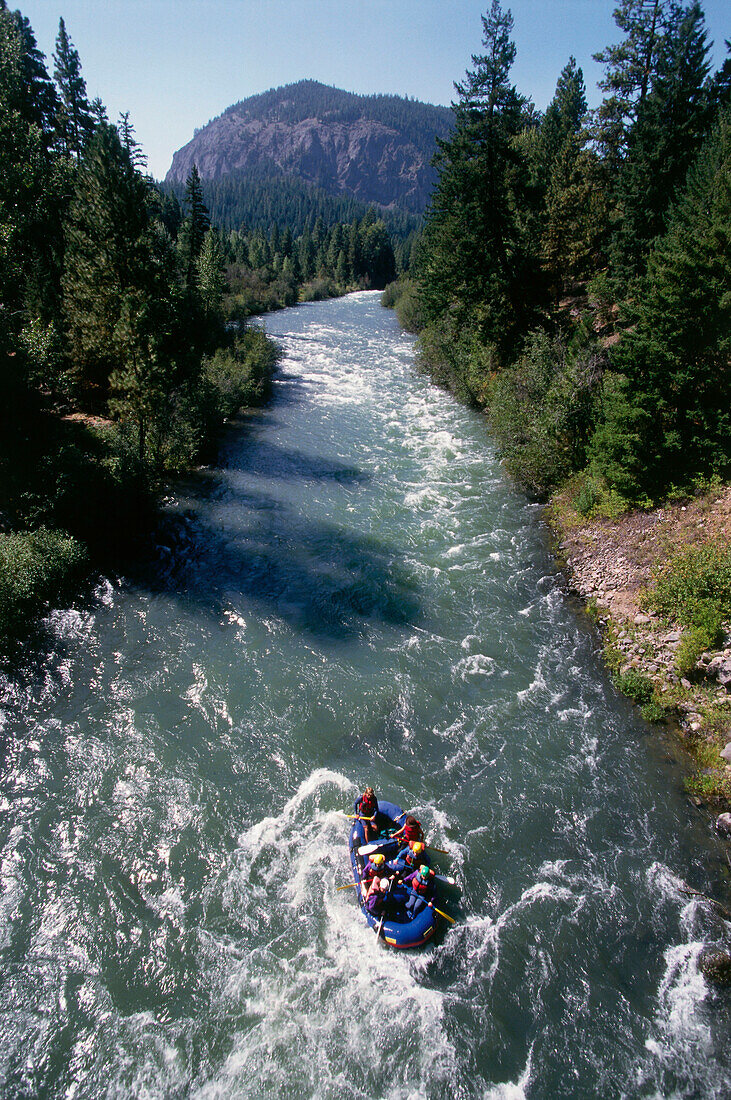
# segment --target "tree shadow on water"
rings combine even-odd
[[[335,640],[361,633],[369,621],[404,627],[420,619],[419,589],[394,547],[378,539],[304,516],[269,495],[249,491],[221,504],[168,517],[161,531],[160,556],[145,585],[157,591],[169,591],[220,614],[225,610],[254,608],[258,614],[277,617],[321,640]]]
[[[370,481],[370,474],[357,467],[318,455],[312,455],[298,449],[285,448],[265,439],[249,438],[244,445],[230,450],[226,456],[227,470],[279,480],[330,481],[345,485],[360,485]]]

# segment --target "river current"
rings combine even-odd
[[[683,796],[679,773],[656,736],[610,685],[591,628],[561,586],[538,511],[505,481],[481,417],[435,388],[414,369],[412,342],[372,292],[284,311],[267,322],[284,351],[272,406],[229,427],[218,465],[201,471],[170,494],[155,556],[133,579],[102,578],[90,602],[49,615],[46,639],[0,675],[1,798],[0,831],[0,1074],[2,1097],[289,1098],[439,1100],[665,1097],[727,1098],[731,1093],[731,997],[708,987],[696,968],[702,944],[728,944],[728,925],[682,887],[722,891],[721,856],[706,821]],[[442,901],[457,921],[419,954],[389,951],[366,925],[348,889],[347,818],[354,799],[366,784],[416,813],[463,888]]]

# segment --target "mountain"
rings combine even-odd
[[[235,180],[296,180],[331,195],[417,214],[424,212],[436,177],[430,162],[436,148],[435,137],[446,137],[453,123],[451,110],[392,95],[359,96],[308,79],[254,96],[235,104],[194,134],[193,139],[175,154],[164,183],[173,186],[183,184],[195,162],[203,182],[227,181],[227,188],[235,187]]]

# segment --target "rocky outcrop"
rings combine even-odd
[[[196,133],[190,142],[175,154],[165,182],[184,183],[194,163],[204,181],[229,176],[292,176],[319,187],[331,194],[348,194],[365,203],[376,203],[385,207],[396,205],[419,212],[424,209],[436,177],[430,161],[435,149],[435,136],[447,132],[446,110],[391,97],[358,97],[308,81],[236,104]],[[424,111],[437,112],[431,120],[434,129],[424,126]],[[388,111],[389,99],[395,100],[392,123]],[[414,126],[407,124],[413,112]],[[298,111],[298,95],[303,107]]]
[[[708,950],[701,955],[699,961],[699,968],[707,980],[719,985],[731,985],[731,953],[722,950],[720,951]]]
[[[653,572],[684,546],[696,545],[708,539],[731,538],[731,487],[720,493],[683,504],[672,505],[649,512],[628,513],[613,519],[598,519],[578,524],[565,503],[555,499],[548,515],[557,534],[570,588],[591,606],[602,631],[607,658],[620,683],[633,697],[646,704],[652,699],[652,718],[664,715],[676,721],[688,744],[706,743],[709,751],[702,756],[700,789],[717,805],[728,807],[731,784],[731,623],[725,623],[725,636],[718,651],[702,653],[694,668],[684,673],[679,670],[678,652],[683,638],[682,628],[665,623],[642,607],[641,592],[652,580]],[[718,828],[723,834],[727,813],[718,818]]]

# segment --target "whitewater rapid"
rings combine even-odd
[[[614,1097],[727,1097],[731,1092],[731,1003],[701,978],[696,962],[704,944],[729,945],[729,928],[684,885],[712,894],[724,891],[721,853],[706,823],[682,794],[681,776],[662,742],[610,684],[590,625],[564,591],[538,510],[506,482],[481,418],[432,386],[415,368],[413,343],[371,292],[285,311],[267,319],[284,352],[272,406],[230,426],[218,462],[171,489],[154,553],[130,578],[101,578],[91,600],[50,614],[45,631],[0,678],[2,765],[0,833],[0,1090],[4,1096],[458,1100]],[[462,888],[444,900],[456,921],[421,953],[389,952],[366,925],[348,889],[347,813],[365,784],[416,813]]]

